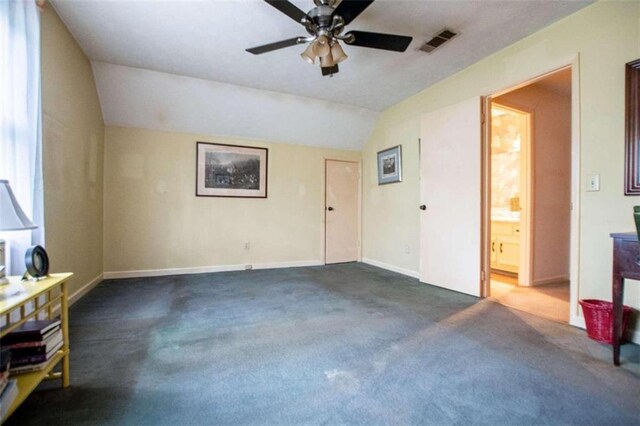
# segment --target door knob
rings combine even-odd
[[[328,211],[332,211],[335,209],[332,207],[328,207],[327,209]]]
[[[424,211],[425,209],[426,211],[426,205],[423,204],[422,206],[421,204],[419,208]]]

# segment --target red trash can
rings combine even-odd
[[[613,328],[613,304],[607,301],[592,299],[584,299],[579,301],[583,311],[586,324],[587,335],[592,339],[602,343],[612,344]],[[623,305],[622,336],[621,341],[624,341],[624,337],[628,321],[633,310],[630,306]]]

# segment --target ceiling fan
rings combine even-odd
[[[373,48],[400,52],[404,52],[412,41],[412,37],[406,36],[360,31],[350,31],[343,35],[344,27],[349,24],[375,0],[343,0],[335,7],[337,0],[313,0],[315,5],[309,12],[305,13],[287,0],[263,0],[305,27],[310,36],[304,37],[297,37],[247,49],[251,53],[257,55],[299,44],[310,43],[306,50],[300,56],[312,65],[318,57],[323,76],[331,76],[339,71],[337,64],[348,58],[338,41],[344,41],[347,45]]]

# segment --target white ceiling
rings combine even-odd
[[[332,108],[342,111],[348,110],[348,106],[359,107],[344,115],[344,125],[357,116],[367,117],[350,136],[358,140],[336,141],[336,135],[348,129],[341,127],[315,130],[312,144],[357,149],[363,145],[373,125],[377,113],[530,34],[588,5],[591,1],[559,0],[457,0],[377,0],[350,24],[346,29],[409,35],[415,38],[406,52],[400,53],[342,45],[350,58],[340,64],[340,73],[330,78],[321,76],[319,67],[308,64],[299,57],[305,46],[295,46],[257,56],[246,52],[246,48],[307,34],[303,27],[262,0],[175,0],[171,1],[115,0],[52,0],[55,8],[86,54],[93,62],[106,124],[158,128],[158,121],[147,119],[154,115],[150,110],[139,114],[140,103],[151,105],[150,96],[157,100],[158,90],[168,96],[173,92],[185,94],[189,91],[176,85],[213,83],[206,88],[219,102],[235,104],[232,97],[238,95],[246,101],[255,96],[259,105],[269,105],[271,113],[258,108],[255,119],[267,122],[274,113],[281,121],[271,125],[287,127],[272,134],[287,133],[278,140],[307,144],[318,116]],[[166,130],[223,133],[206,121],[185,120],[182,113],[164,121]],[[459,32],[458,36],[431,54],[418,51],[418,47],[445,27]],[[165,77],[155,74],[156,87],[137,78],[144,69],[166,73]],[[231,136],[256,137],[242,127],[224,130]],[[188,99],[181,104],[166,98],[171,110],[189,110]],[[292,0],[301,10],[308,11],[313,5],[312,0]],[[273,92],[295,95],[277,100]],[[264,96],[247,88],[270,91]],[[310,107],[315,116],[297,110]],[[128,87],[128,92],[117,91],[118,84]],[[174,79],[171,75],[190,77],[194,79]],[[204,104],[214,114],[217,106]],[[307,132],[295,132],[297,127],[306,128]],[[107,63],[131,68],[110,67]],[[236,119],[228,128],[244,120]]]
[[[400,53],[345,46],[349,59],[340,65],[340,73],[331,78],[321,76],[319,68],[303,61],[299,55],[305,47],[295,46],[258,56],[244,52],[246,48],[306,34],[303,27],[261,0],[177,0],[173,1],[71,0],[53,0],[55,8],[91,60],[146,69],[219,82],[307,97],[380,111],[420,91],[442,79],[587,5],[591,1],[512,0],[504,1],[482,0],[439,1],[409,0],[377,0],[346,29],[413,35],[414,40],[406,52]],[[432,54],[421,53],[417,48],[445,27],[458,31],[460,35]],[[293,0],[294,4],[306,11],[314,5],[311,0]]]
[[[94,62],[93,67],[105,123],[109,125],[221,136],[230,136],[351,150],[361,150],[379,114],[367,109],[297,96],[147,70],[98,62]]]

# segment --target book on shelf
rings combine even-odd
[[[54,347],[60,343],[63,339],[62,330],[58,327],[55,332],[42,341],[26,342],[13,344],[7,347],[10,349],[12,359],[16,360],[22,357],[34,356],[48,353]]]
[[[59,319],[55,320],[39,320],[27,321],[5,336],[0,341],[0,345],[5,346],[9,346],[18,343],[41,341],[46,340],[50,335],[55,333],[57,328],[59,328],[61,323]]]
[[[9,368],[12,353],[9,347],[1,346],[0,347],[0,374],[1,374],[8,370]]]
[[[9,408],[13,403],[18,395],[18,389],[17,380],[11,378],[8,382],[5,388],[0,395],[0,418],[4,419],[8,413]]]
[[[46,366],[51,357],[64,345],[61,339],[56,345],[52,347],[50,351],[44,354],[36,355],[13,359],[9,370],[11,374],[15,373],[39,370]]]
[[[11,352],[9,348],[5,347],[0,347],[0,396],[8,384],[8,379],[11,360]]]
[[[19,374],[28,373],[39,371],[44,369],[48,365],[48,361],[49,360],[34,364],[28,364],[21,366],[16,367],[12,367],[10,371],[11,376]]]
[[[8,370],[3,373],[0,374],[0,396],[8,384],[8,378],[9,372]]]

